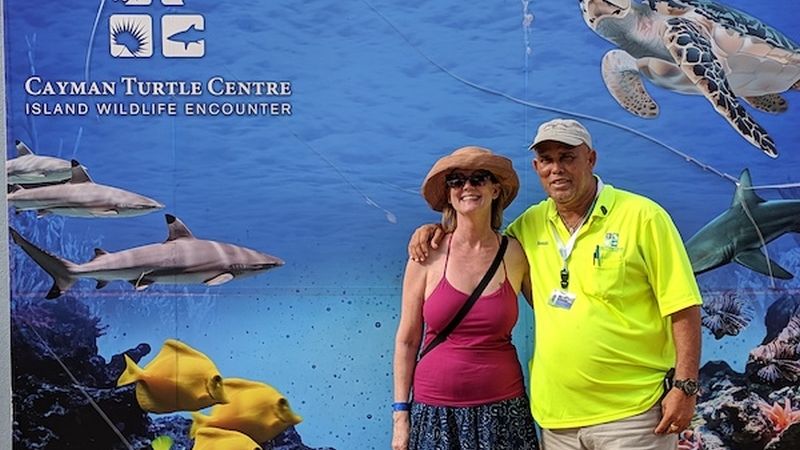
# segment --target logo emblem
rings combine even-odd
[[[619,234],[617,233],[606,233],[605,238],[605,247],[610,248],[617,248],[619,243]]]
[[[116,14],[111,16],[109,20],[110,52],[114,58],[150,58],[153,54],[153,50],[156,40],[160,40],[162,56],[169,58],[202,58],[205,54],[205,20],[203,15],[192,15],[168,14],[161,16],[161,34],[160,38],[154,35],[153,26],[153,16],[146,14]],[[120,0],[126,7],[130,6],[139,7],[152,5],[155,0]],[[185,6],[184,0],[159,0],[163,6]]]
[[[118,14],[120,15],[112,15],[109,20],[110,40],[110,52],[113,57],[118,58],[146,58],[152,56],[153,52],[153,35],[152,18],[148,15]]]
[[[199,58],[205,55],[205,39],[204,35],[205,25],[204,17],[200,15],[166,15],[161,18],[162,40],[162,56],[175,58],[180,57]]]

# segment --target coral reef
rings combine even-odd
[[[759,450],[800,449],[800,391],[800,309],[796,300],[786,297],[774,303],[768,310],[765,319],[768,339],[751,351],[744,374],[733,371],[725,361],[713,361],[705,364],[699,373],[701,386],[696,415],[692,423],[691,432],[682,436],[679,445],[681,450],[705,449]]]
[[[14,449],[53,449],[64,450],[94,448],[121,449],[126,448],[113,429],[87,399],[87,394],[120,432],[134,440],[144,440],[148,434],[149,418],[138,408],[132,388],[117,389],[103,358],[97,354],[96,340],[103,331],[98,319],[89,315],[85,304],[73,298],[66,298],[62,301],[19,305],[12,308],[11,338],[12,342],[12,370],[14,429]]]

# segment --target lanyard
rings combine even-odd
[[[550,222],[552,233],[558,249],[560,257],[562,258],[563,264],[560,274],[560,284],[563,289],[567,289],[569,284],[569,271],[567,265],[568,260],[574,248],[580,230],[586,221],[590,216],[596,204],[603,186],[602,180],[597,179],[597,184],[595,197],[586,212],[566,243],[562,241],[556,228],[552,221]]]

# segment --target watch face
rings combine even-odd
[[[687,379],[685,380],[677,380],[675,385],[688,395],[694,395],[698,392],[699,386],[697,381],[692,379]]]

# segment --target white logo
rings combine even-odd
[[[146,58],[152,56],[153,52],[153,35],[152,18],[148,15],[119,14],[117,15],[112,15],[109,20],[110,52],[113,57],[120,58]]]
[[[181,57],[198,58],[204,56],[205,52],[205,40],[204,36],[205,24],[204,17],[200,15],[164,15],[161,20],[162,38],[162,54],[166,57]]]
[[[153,31],[153,19],[151,15],[139,14],[116,14],[111,16],[109,20],[110,52],[114,58],[148,58],[152,56],[154,43],[157,38]],[[169,58],[202,58],[205,54],[205,21],[203,15],[188,15],[166,14],[161,17],[161,35],[160,39],[162,56]],[[153,4],[153,0],[119,0],[126,6],[149,6]],[[184,0],[160,0],[163,6],[185,6]]]

